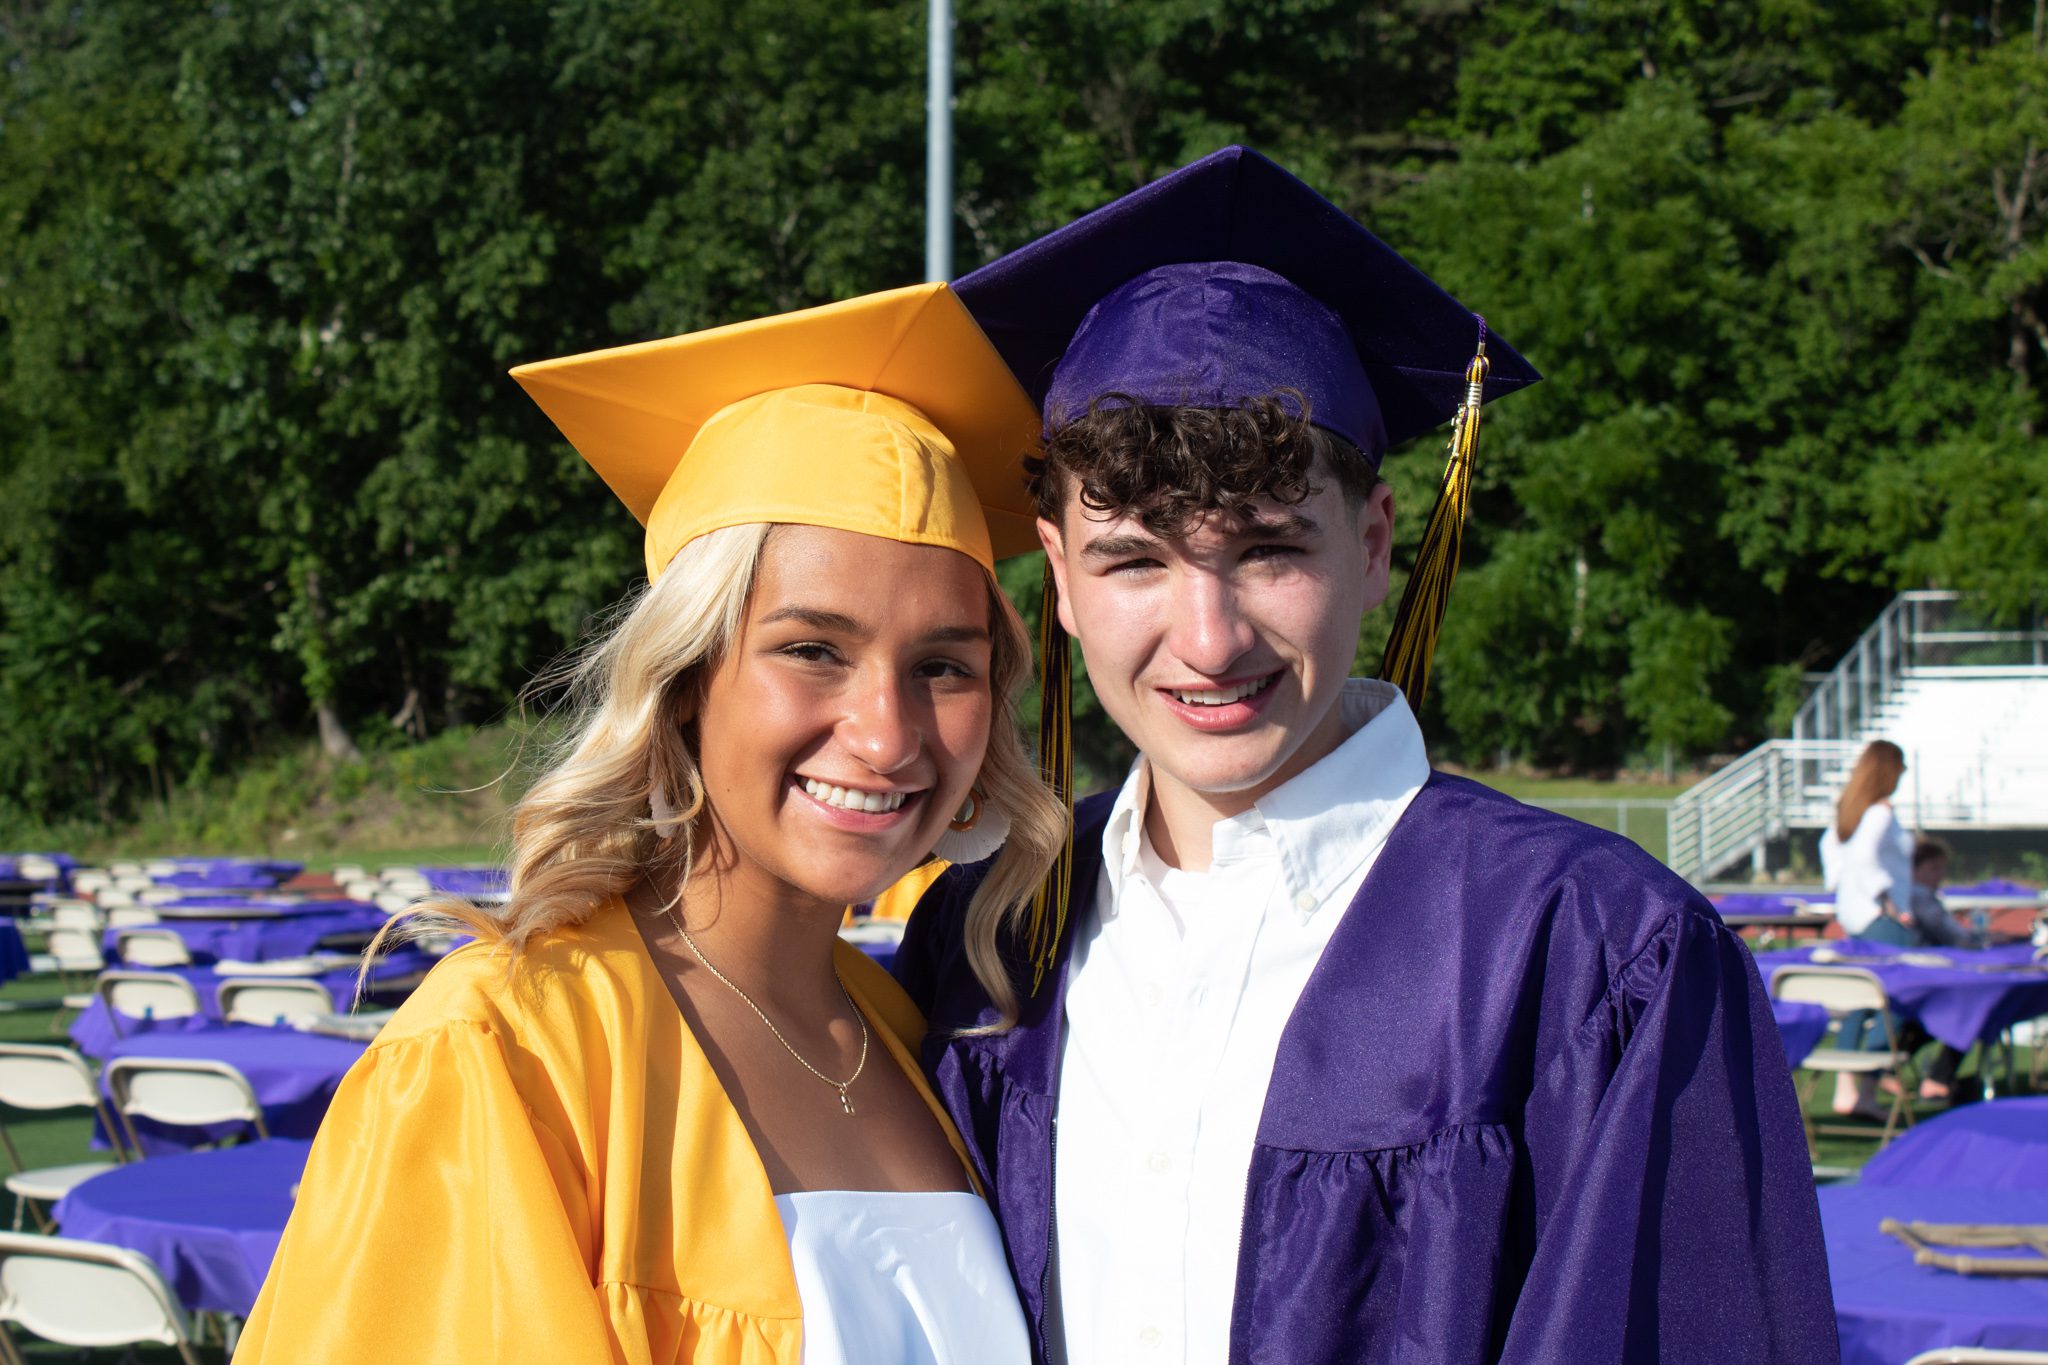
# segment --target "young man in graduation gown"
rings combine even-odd
[[[1387,595],[1393,509],[1375,471],[1386,447],[1458,416],[1454,465],[1390,648],[1392,669],[1419,692],[1449,576],[1480,403],[1538,376],[1481,322],[1364,229],[1265,158],[1235,147],[1208,157],[958,281],[957,290],[1044,410],[1048,442],[1037,491],[1060,623],[1080,643],[1098,698],[1142,753],[1124,786],[1078,805],[1066,912],[1055,884],[1035,925],[1006,946],[1028,1000],[1007,1031],[968,970],[960,916],[980,869],[955,868],[926,895],[912,919],[897,971],[932,1020],[922,1057],[991,1191],[1041,1359],[1080,1365],[1139,1362],[1819,1362],[1838,1355],[1819,1220],[1796,1104],[1764,988],[1744,947],[1691,888],[1629,842],[1431,770],[1410,703],[1392,683],[1347,678],[1365,615]]]

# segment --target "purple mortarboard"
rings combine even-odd
[[[1467,397],[1466,372],[1484,323],[1356,221],[1276,164],[1248,148],[1232,146],[1211,154],[957,280],[954,289],[1042,410],[1048,432],[1109,393],[1151,404],[1230,408],[1290,388],[1307,397],[1312,421],[1356,445],[1376,468],[1386,448],[1449,421]],[[1540,378],[1534,368],[1497,336],[1484,335],[1490,366],[1483,390],[1488,401]]]

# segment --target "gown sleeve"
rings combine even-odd
[[[234,1357],[236,1365],[354,1365],[373,1360],[485,1365],[540,1361],[626,1361],[594,1286],[594,1237],[583,1183],[566,1145],[535,1120],[518,1090],[501,1041],[486,1023],[460,1020],[375,1046],[346,1076],[313,1147],[288,1227]]]
[[[1525,1115],[1524,1135],[1534,1176],[1534,1255],[1506,1336],[1503,1364],[1677,1361],[1828,1362],[1839,1358],[1826,1257],[1801,1121],[1766,992],[1741,941],[1703,909],[1677,910],[1613,976],[1604,998],[1539,1075]]]

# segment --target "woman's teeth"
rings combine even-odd
[[[883,793],[865,792],[838,787],[811,779],[803,779],[803,788],[807,794],[823,803],[846,810],[873,813],[886,813],[901,808],[909,793],[897,791]]]
[[[1230,704],[1263,691],[1274,681],[1277,675],[1270,675],[1266,678],[1221,689],[1172,690],[1171,695],[1183,704],[1199,706],[1218,706]]]

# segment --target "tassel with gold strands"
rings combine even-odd
[[[1466,370],[1467,397],[1456,413],[1449,443],[1449,458],[1439,493],[1427,525],[1383,655],[1380,676],[1400,686],[1413,710],[1419,714],[1427,689],[1431,664],[1459,564],[1464,526],[1469,508],[1486,378],[1490,368],[1485,351],[1486,327],[1481,318],[1476,353]]]
[[[1072,817],[1071,677],[1068,636],[1059,623],[1056,580],[1048,562],[1042,586],[1039,652],[1041,671],[1041,696],[1039,750],[1042,775],[1066,811],[1069,834],[1063,841],[1059,855],[1034,896],[1027,932],[1027,946],[1032,972],[1033,994],[1055,962],[1069,909],[1073,858]]]

